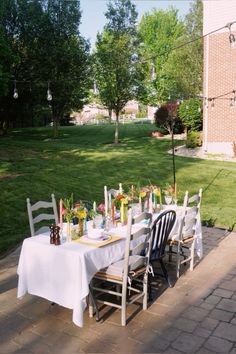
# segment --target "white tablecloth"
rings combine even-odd
[[[83,312],[86,306],[86,298],[89,293],[89,284],[95,273],[99,270],[121,259],[124,254],[124,249],[125,239],[100,247],[91,246],[73,242],[66,242],[59,246],[55,246],[50,244],[49,236],[39,235],[24,240],[21,251],[17,272],[19,276],[17,297],[19,298],[28,293],[42,297],[65,307],[73,310],[73,322],[79,326],[83,326]],[[200,220],[197,229],[197,250],[200,257],[202,256],[202,248],[201,225]],[[177,213],[177,219],[171,234],[175,238],[178,231],[181,209]],[[119,235],[125,238],[126,234],[126,227],[120,227],[112,231],[114,234]],[[158,216],[154,214],[153,221]]]
[[[17,297],[20,298],[27,292],[44,298],[70,309],[73,309],[73,322],[79,326],[83,326],[83,312],[86,306],[86,298],[89,293],[89,284],[92,278],[97,271],[122,258],[124,253],[124,246],[125,240],[118,241],[99,248],[94,246],[83,245],[75,242],[65,243],[59,246],[55,246],[50,244],[49,236],[39,235],[24,240],[20,256],[17,272],[19,276]]]

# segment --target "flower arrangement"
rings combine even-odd
[[[114,206],[117,208],[115,209],[120,209],[122,205],[122,204],[128,206],[129,199],[128,201],[128,198],[124,195],[119,193],[115,195],[114,198],[114,202],[113,200]]]
[[[66,221],[66,222],[70,223],[72,220],[74,215],[73,200],[73,192],[69,198],[67,198],[63,199],[62,215]]]
[[[163,191],[166,196],[168,195],[172,197],[174,196],[175,189],[174,188],[172,185],[166,185],[165,189]]]

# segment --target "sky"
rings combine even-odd
[[[80,31],[83,37],[90,40],[91,46],[93,47],[96,40],[97,31],[101,32],[103,29],[103,27],[107,21],[104,14],[107,9],[107,0],[80,0],[80,5],[82,12],[82,16],[80,28]],[[133,2],[136,6],[138,13],[138,19],[139,21],[144,13],[149,12],[154,8],[166,10],[171,6],[172,6],[179,10],[179,15],[184,16],[188,12],[191,1],[187,0],[174,0],[170,1],[160,0],[133,0]]]

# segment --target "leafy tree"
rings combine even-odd
[[[191,99],[185,101],[180,105],[179,110],[179,116],[184,125],[188,130],[193,131],[197,131],[201,130],[202,126],[202,114],[200,104],[198,99],[191,98]]]
[[[177,97],[178,93],[178,82],[166,71],[166,67],[172,48],[176,46],[178,38],[181,36],[184,28],[183,22],[178,19],[178,11],[171,7],[168,11],[154,9],[151,13],[148,13],[142,17],[139,26],[139,33],[142,39],[142,51],[144,59],[147,58],[149,62],[149,69],[146,73],[146,84],[148,89],[143,96],[143,101],[148,103],[157,105]],[[151,79],[152,66],[154,66],[156,74],[156,77]]]
[[[167,103],[169,104],[164,104],[160,106],[157,110],[154,115],[156,125],[160,126],[165,129],[170,133],[168,134],[173,134],[175,125],[178,123],[179,119],[178,111],[179,105],[178,103]]]
[[[14,102],[15,110],[15,117],[19,111],[20,115],[26,117],[27,106],[32,117],[34,107],[41,105],[43,111],[49,104],[46,99],[46,93],[49,84],[52,94],[52,100],[50,104],[54,126],[54,138],[58,133],[58,126],[61,119],[73,109],[81,109],[88,96],[90,84],[89,79],[90,66],[89,51],[89,45],[80,34],[79,27],[81,16],[79,2],[56,0],[4,0],[7,2],[15,5],[16,16],[13,16],[14,12],[13,5],[9,11],[5,10],[4,32],[9,38],[17,60],[10,67],[11,77],[16,78],[19,83],[19,99]],[[8,102],[8,108],[12,103],[12,97],[3,98]]]
[[[134,64],[134,60],[136,60],[138,55],[138,45],[139,43],[136,30],[137,13],[134,6],[130,0],[116,0],[108,3],[108,10],[105,15],[108,21],[103,33],[97,35],[96,50],[94,54],[96,78],[97,83],[101,100],[110,112],[114,110],[116,117],[116,123],[114,143],[118,144],[118,137],[119,115],[128,100],[133,99],[138,93],[143,76],[141,64]]]
[[[185,28],[183,29],[182,36],[178,39],[177,44],[180,48],[172,52],[165,68],[166,74],[173,77],[178,86],[179,96],[183,98],[195,97],[199,95],[202,89],[202,83],[203,41],[201,37],[202,35],[202,23],[203,13],[201,0],[196,0],[190,4],[190,10],[185,19]],[[186,43],[190,43],[183,46],[181,45]]]

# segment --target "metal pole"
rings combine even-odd
[[[174,135],[173,128],[171,133],[172,147],[172,155],[173,171],[173,183],[175,191],[176,191],[176,174],[175,159],[175,152],[174,139]]]

